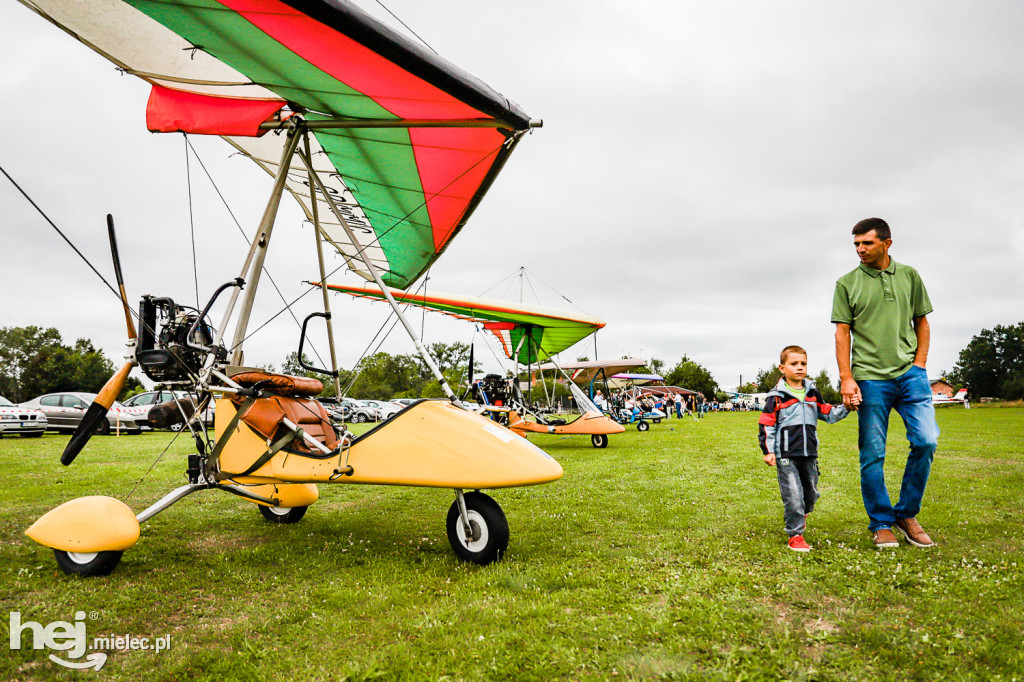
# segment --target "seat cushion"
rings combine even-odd
[[[316,379],[307,377],[301,377],[257,371],[246,371],[230,377],[234,381],[245,388],[249,388],[259,383],[261,389],[280,395],[311,396],[319,395],[323,390],[323,383]]]

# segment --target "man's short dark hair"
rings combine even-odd
[[[888,224],[882,218],[870,218],[859,221],[855,226],[852,231],[853,236],[862,235],[874,230],[879,239],[883,241],[891,239],[891,232]]]

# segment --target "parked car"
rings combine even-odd
[[[148,413],[153,407],[159,404],[172,401],[178,398],[189,401],[187,394],[165,390],[141,393],[125,400],[123,405],[141,426],[148,428]],[[209,427],[213,426],[215,410],[213,401],[204,411],[203,416],[204,426]],[[171,427],[175,430],[181,429],[181,424]]]
[[[75,392],[46,394],[20,404],[19,406],[41,410],[47,417],[49,430],[62,431],[74,431],[80,424],[89,406],[97,396],[93,393]],[[133,434],[142,431],[135,417],[131,414],[119,403],[115,401],[107,413],[106,418],[97,429],[97,433],[107,434],[114,430]]]
[[[0,437],[7,434],[19,434],[25,437],[41,437],[47,429],[48,423],[46,415],[41,410],[19,407],[0,395]]]
[[[380,421],[384,421],[391,418],[404,407],[389,401],[367,400],[362,400],[363,403],[373,408],[376,412],[376,419]]]
[[[420,400],[420,398],[399,398],[389,401],[397,405],[401,408],[403,408],[416,402]]]
[[[344,420],[354,423],[372,422],[378,420],[376,409],[366,404],[362,401],[350,398],[343,398],[338,401],[338,405],[342,411],[344,416]]]

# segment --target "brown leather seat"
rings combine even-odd
[[[318,396],[323,390],[323,383],[314,378],[286,375],[254,370],[242,372],[231,377],[231,379],[243,387],[248,388],[260,384],[260,389],[280,395],[301,396]]]
[[[242,416],[242,421],[265,438],[274,442],[289,431],[282,423],[286,418],[331,450],[336,447],[338,440],[337,435],[323,406],[310,396],[318,395],[323,389],[322,383],[316,379],[256,371],[245,371],[230,378],[246,389],[258,385],[261,390],[277,394],[257,399]],[[300,454],[323,455],[319,451],[315,451],[299,438],[283,449]],[[241,406],[246,399],[240,396],[232,396],[231,401],[237,406]]]

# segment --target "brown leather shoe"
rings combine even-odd
[[[918,523],[915,518],[907,518],[905,519],[897,519],[895,525],[905,536],[908,542],[916,547],[924,548],[934,546],[934,542]]]
[[[876,548],[895,548],[899,546],[898,540],[890,528],[881,528],[873,532],[873,538]]]

